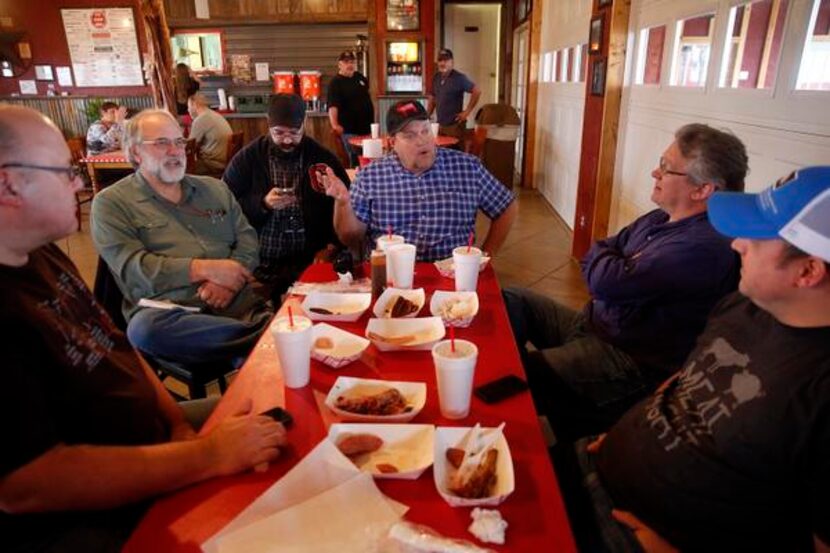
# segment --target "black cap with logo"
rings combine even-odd
[[[387,112],[387,134],[393,135],[401,130],[412,121],[423,120],[428,121],[429,117],[427,112],[423,105],[419,102],[414,100],[403,100],[392,105]]]
[[[348,51],[344,51],[338,56],[338,61],[352,61],[356,59],[356,57],[353,51],[347,50]]]
[[[453,59],[453,54],[451,50],[449,49],[444,48],[439,51],[437,58],[438,60],[442,60]]]

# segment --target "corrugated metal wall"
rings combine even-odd
[[[85,136],[89,125],[86,110],[90,100],[101,100],[97,97],[71,97],[56,96],[54,97],[34,97],[4,98],[2,102],[27,106],[39,111],[51,118],[62,131],[66,137],[79,136]],[[131,111],[137,111],[154,106],[151,96],[125,96],[111,99],[122,105],[126,105]]]
[[[328,83],[337,72],[337,57],[344,50],[354,48],[357,34],[368,34],[368,23],[338,23],[334,24],[273,25],[232,26],[223,28],[227,62],[231,54],[251,55],[252,71],[256,62],[268,62],[270,72],[278,70],[318,70],[323,73],[322,82],[323,100],[327,97]],[[233,92],[237,94],[259,94],[271,92],[271,83],[251,83],[250,85],[234,86]]]

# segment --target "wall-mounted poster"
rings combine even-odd
[[[78,87],[109,86],[142,86],[144,83],[132,8],[98,8],[96,9],[62,9],[61,12],[76,83]]]
[[[605,58],[594,59],[592,67],[591,94],[595,96],[604,96],[605,89],[606,67],[607,62]]]

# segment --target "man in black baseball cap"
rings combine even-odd
[[[349,156],[351,165],[356,166],[359,149],[349,145],[349,138],[355,136],[366,135],[370,133],[370,126],[374,121],[374,107],[370,96],[368,79],[356,70],[356,58],[354,52],[348,50],[341,53],[338,59],[338,73],[330,82],[328,88],[328,112],[332,130],[341,140],[345,150]]]
[[[439,51],[437,58],[438,71],[434,76],[431,89],[428,93],[428,103],[427,110],[430,116],[437,109],[437,121],[440,126],[440,134],[459,138],[459,149],[465,150],[466,122],[478,102],[481,92],[480,88],[464,74],[454,69],[454,56],[451,50],[444,48]],[[464,92],[472,94],[467,107],[463,108]]]
[[[332,224],[333,204],[316,181],[316,175],[321,169],[318,165],[330,167],[344,182],[348,182],[348,177],[337,157],[310,137],[304,135],[305,103],[297,94],[277,94],[271,96],[268,109],[268,132],[243,148],[232,160],[226,170],[223,179],[236,197],[247,219],[257,232],[259,239],[260,265],[255,272],[257,279],[269,285],[272,297],[276,302],[287,288],[314,259],[328,260],[338,245]]]
[[[480,210],[493,221],[481,244],[484,250],[494,254],[504,241],[515,217],[517,210],[513,195],[490,174],[476,157],[454,150],[437,147],[426,109],[417,100],[402,100],[390,106],[386,118],[386,127],[393,153],[373,162],[359,172],[351,192],[330,173],[326,181],[326,193],[335,198],[335,228],[341,241],[345,244],[359,246],[363,241],[372,243],[390,227],[417,248],[417,258],[422,261],[433,261],[451,256],[453,248],[466,244],[471,232],[475,232],[476,213]]]

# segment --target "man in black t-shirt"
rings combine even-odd
[[[240,413],[225,420],[211,431],[197,435],[182,410],[93,297],[70,260],[52,242],[77,231],[76,193],[82,184],[59,129],[47,118],[28,108],[0,104],[0,306],[0,348],[3,352],[2,375],[4,379],[0,400],[3,448],[0,464],[0,532],[4,551],[118,551],[152,497],[211,477],[241,472],[276,458],[285,439],[285,429],[267,417]]]
[[[374,120],[374,110],[369,91],[368,79],[356,70],[356,59],[354,53],[350,51],[343,51],[338,58],[338,73],[329,84],[328,93],[328,110],[330,122],[334,133],[342,140],[345,150],[349,155],[352,166],[357,166],[357,155],[359,148],[352,147],[348,142],[349,137],[360,135],[366,135],[370,133],[370,125]]]
[[[830,551],[830,312],[830,166],[800,169],[781,185],[756,194],[716,193],[709,202],[709,217],[716,229],[734,238],[733,247],[743,260],[739,292],[727,297],[715,308],[702,335],[680,371],[661,386],[652,396],[631,409],[610,431],[589,445],[577,444],[578,462],[598,527],[586,533],[601,537],[602,544],[583,544],[587,549],[616,551],[756,551]],[[569,497],[570,508],[576,508],[578,497]]]

